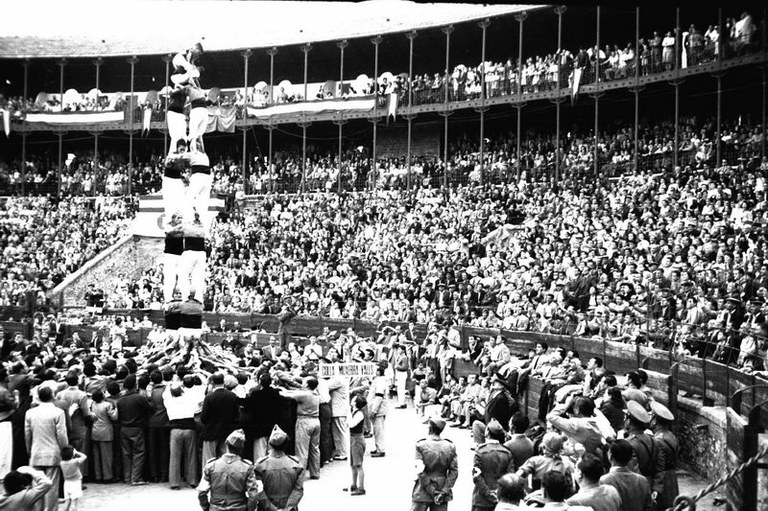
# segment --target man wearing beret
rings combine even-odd
[[[475,451],[472,476],[473,476],[474,488],[472,498],[472,511],[479,511],[492,510],[498,501],[496,493],[497,482],[501,476],[509,472],[513,472],[515,468],[513,454],[501,444],[505,439],[505,432],[500,423],[495,419],[491,419],[485,429],[486,442],[479,445]]]
[[[257,476],[263,483],[263,491],[259,496],[259,511],[295,511],[303,496],[303,477],[304,469],[298,459],[292,456],[285,454],[284,449],[288,436],[279,426],[275,425],[269,438],[268,442],[271,448],[269,455],[258,459],[255,464],[255,472]]]
[[[458,467],[456,449],[451,441],[440,437],[446,422],[440,418],[430,418],[427,438],[416,441],[416,469],[417,475],[412,494],[412,504],[411,511],[446,511],[448,501],[452,500],[452,489],[458,477]]]
[[[208,462],[203,469],[203,476],[198,488],[198,497],[201,508],[205,511],[246,511],[253,508],[257,496],[261,491],[261,483],[257,478],[254,465],[250,462],[241,458],[242,451],[245,443],[245,436],[242,430],[235,430],[226,439],[226,453],[219,457]]]

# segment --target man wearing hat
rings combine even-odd
[[[437,416],[429,419],[428,437],[416,442],[416,468],[417,476],[412,493],[412,504],[411,511],[446,511],[448,501],[452,500],[452,489],[458,476],[458,467],[456,449],[451,441],[440,437],[445,425],[445,421]]]
[[[219,457],[208,462],[203,469],[203,476],[198,488],[198,497],[201,508],[205,511],[246,511],[253,508],[257,496],[261,491],[261,484],[256,475],[254,464],[240,457],[245,443],[245,436],[242,430],[236,430],[229,434],[226,440],[226,453]]]
[[[472,511],[492,510],[498,501],[495,494],[498,480],[502,475],[514,471],[515,466],[512,454],[507,448],[502,445],[505,439],[505,432],[501,425],[496,419],[492,419],[485,428],[485,436],[486,442],[478,446],[475,452],[472,472],[474,487],[472,498]]]
[[[657,494],[656,500],[658,509],[666,509],[672,507],[675,499],[679,494],[679,490],[676,469],[679,446],[677,438],[669,429],[674,417],[667,407],[657,401],[653,401],[650,406],[655,419],[654,438],[658,452],[659,466],[652,487]]]
[[[284,449],[288,436],[279,426],[275,425],[268,441],[271,448],[269,455],[258,459],[255,463],[255,474],[263,482],[263,490],[258,497],[260,509],[294,511],[303,497],[303,476],[304,470],[298,459],[285,453]]]
[[[654,479],[660,468],[659,463],[660,459],[655,439],[644,431],[649,427],[651,416],[642,405],[635,401],[627,401],[627,416],[625,423],[625,433],[626,439],[632,447],[634,452],[629,468],[642,475],[648,480],[650,488],[652,487]]]
[[[477,420],[472,423],[473,436],[475,443],[479,444],[483,442],[486,425],[494,420],[501,424],[503,429],[508,425],[513,414],[518,411],[519,407],[517,403],[510,393],[507,388],[505,379],[498,373],[494,373],[491,382],[491,387],[484,414],[484,421]]]

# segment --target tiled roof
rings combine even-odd
[[[0,58],[42,58],[147,55],[174,53],[201,40],[206,51],[222,51],[249,48],[259,48],[364,37],[440,26],[541,8],[533,5],[420,4],[404,1],[371,1],[358,3],[289,1],[225,2],[211,1],[145,1],[123,2],[68,0],[51,3],[38,0],[15,1],[4,7],[4,15],[14,22],[5,25],[0,36]],[[43,8],[46,15],[39,16]]]

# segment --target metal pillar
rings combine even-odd
[[[248,125],[243,125],[242,142],[242,173],[243,189],[245,194],[248,194],[249,190],[248,174],[247,169],[247,133]],[[249,59],[253,52],[251,49],[247,49],[241,52],[244,62],[244,87],[243,94],[246,99],[247,97],[248,84]]]
[[[307,172],[306,160],[307,162],[307,127],[311,124],[305,121],[298,124],[302,129],[302,176],[300,189],[303,194],[306,190]],[[271,151],[272,134],[274,127],[270,125],[270,149]]]
[[[274,192],[275,182],[278,177],[276,173],[272,176],[273,166],[273,132],[274,128],[271,117],[269,123],[269,148],[268,165],[270,180],[270,190]],[[265,52],[270,56],[270,71],[269,94],[269,103],[270,105],[274,103],[274,61],[275,57],[278,52],[278,48],[273,47]],[[305,176],[305,164],[303,161],[302,166],[303,173]],[[304,185],[302,182],[302,191],[304,191]]]
[[[100,57],[98,57],[92,61],[95,67],[95,88],[97,91],[99,90],[100,82],[100,68],[103,63],[103,59]],[[94,134],[94,166],[96,166],[98,161],[98,130]],[[96,100],[98,105],[98,92]]]
[[[601,12],[599,4],[596,9],[596,36],[595,59],[595,92],[594,97],[595,101],[594,114],[594,173],[597,178],[599,175],[599,150],[598,146],[599,140],[599,113],[600,81],[600,28]]]
[[[522,78],[522,52],[523,42],[524,22],[528,16],[528,12],[524,11],[514,16],[519,24],[518,53],[518,60],[516,85],[517,95],[515,107],[517,112],[516,121],[516,180],[519,181],[521,174],[521,159],[522,155],[521,148],[521,111],[523,107],[521,82]]]
[[[20,168],[21,184],[21,193],[23,196],[25,192],[26,176],[26,133],[22,131],[22,156]],[[24,72],[23,79],[23,96],[25,102],[28,97],[28,69],[31,62],[29,58],[26,58],[23,63]]]
[[[377,85],[373,116],[371,120],[373,124],[372,149],[371,154],[371,170],[373,179],[371,185],[371,189],[375,191],[378,178],[377,145],[377,128],[379,120],[378,115],[378,104],[379,100],[378,83],[379,46],[383,39],[381,35],[377,35],[370,40],[374,47],[374,79]]]
[[[635,37],[636,35],[635,56],[635,83],[633,91],[634,93],[634,123],[633,136],[634,140],[633,161],[633,167],[636,174],[639,169],[639,101],[640,87],[639,83],[640,69],[639,37],[640,25],[640,7],[637,5],[636,10]]]
[[[270,117],[269,123],[267,127],[269,133],[268,146],[268,166],[267,164],[269,183],[269,190],[274,192],[276,185],[277,175],[274,168],[273,161],[273,136],[274,126]],[[302,183],[302,191],[304,190]]]
[[[719,166],[722,160],[721,149],[721,133],[722,111],[722,77],[724,71],[720,70],[715,73],[717,86],[716,101],[716,165]],[[675,165],[677,165],[677,147],[678,142],[677,138],[678,126],[678,109],[679,109],[677,93],[677,88],[676,86],[675,109]]]
[[[674,150],[673,167],[679,167],[679,86],[681,81],[680,78],[680,60],[681,62],[680,41],[681,34],[680,27],[680,9],[678,6],[676,10],[675,47],[675,79],[673,83],[675,88],[675,111],[674,115],[675,131],[673,148]],[[723,37],[721,33],[720,38]]]
[[[337,46],[340,50],[340,66],[339,91],[339,97],[341,97],[343,92],[344,78],[344,50],[349,44],[348,40],[345,39],[336,43]]]
[[[442,29],[446,36],[445,65],[444,90],[444,108],[442,114],[444,118],[444,137],[443,160],[444,164],[443,183],[443,190],[444,194],[448,195],[448,120],[450,113],[448,108],[449,98],[449,91],[450,71],[449,67],[450,47],[450,36],[454,29],[453,25],[449,25]]]
[[[278,49],[275,47],[273,47],[265,52],[270,56],[270,84],[269,82],[270,87],[269,104],[272,104],[274,101],[274,90],[273,92],[274,84],[274,60],[275,56],[278,52]]]
[[[169,86],[170,66],[172,59],[172,55],[165,55],[161,58],[165,63],[165,85],[166,91]],[[168,155],[168,130],[167,125],[164,131],[163,129],[164,139],[164,154]],[[169,93],[164,103],[164,119],[167,119],[168,105],[170,98]]]
[[[480,108],[476,110],[480,113],[480,129],[479,134],[480,138],[479,151],[480,177],[479,181],[481,185],[484,183],[484,151],[485,147],[484,138],[485,113],[488,109],[485,104],[486,94],[486,82],[485,77],[486,73],[486,69],[485,65],[487,28],[490,24],[490,19],[487,18],[477,24],[482,30],[481,55],[481,85]]]
[[[60,112],[62,112],[64,104],[63,100],[64,86],[64,68],[66,64],[66,59],[62,58],[57,61],[57,63],[60,68]]]
[[[338,193],[342,193],[342,183],[341,179],[342,175],[342,148],[343,126],[347,121],[343,119],[343,115],[340,111],[339,114],[338,119],[333,122],[338,125],[338,166],[337,185],[337,189]]]
[[[413,84],[413,60],[414,40],[418,34],[417,30],[413,30],[406,34],[406,36],[409,40],[409,52],[408,91],[408,102],[409,112],[406,118],[408,123],[407,128],[407,155],[406,153],[407,166],[406,183],[407,189],[411,189],[412,173],[412,156],[411,152],[412,136],[412,123],[414,116],[410,113],[413,106],[413,92],[412,88]]]
[[[761,159],[766,157],[766,104],[767,100],[768,78],[768,67],[764,64],[762,67],[762,85],[761,118],[762,131],[761,144]]]
[[[130,92],[129,115],[129,142],[128,175],[128,195],[132,195],[133,165],[133,140],[134,118],[134,89],[135,69],[135,65],[139,60],[136,56],[132,56],[127,60],[131,67],[130,76]]]
[[[306,114],[304,114],[302,123],[299,124],[302,126],[302,191],[304,191],[307,171],[306,167],[307,127]],[[311,43],[307,43],[300,48],[304,55],[303,79],[304,83],[304,101],[308,101],[307,95],[308,87],[308,55],[312,48]]]
[[[62,178],[63,156],[63,132],[58,132],[58,154],[57,177],[57,197],[61,198],[62,194]]]
[[[560,94],[562,79],[562,70],[561,65],[562,59],[561,55],[562,47],[562,21],[563,15],[567,8],[564,4],[553,9],[558,18],[557,49],[558,66],[556,90],[557,90],[557,95],[554,101],[556,108],[556,123],[555,146],[555,158],[554,181],[557,182],[560,178],[561,142],[560,143],[561,105],[563,99]]]

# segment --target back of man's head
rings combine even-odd
[[[53,399],[53,390],[47,386],[43,386],[38,389],[38,397],[41,402],[51,402]]]
[[[564,474],[558,471],[550,471],[544,475],[541,482],[544,496],[549,502],[563,502],[568,494],[568,484]]]
[[[530,426],[530,421],[527,415],[520,411],[517,411],[512,417],[510,422],[511,428],[513,433],[518,434],[524,434]]]
[[[6,474],[3,482],[6,495],[12,495],[20,492],[30,485],[32,481],[31,475],[14,470]]]
[[[516,504],[523,499],[525,495],[523,479],[512,473],[507,473],[498,480],[497,493],[499,502]]]
[[[219,372],[215,373],[211,376],[211,383],[214,385],[220,386],[224,384],[224,374]]]
[[[272,378],[270,374],[268,373],[263,373],[259,378],[259,382],[262,387],[264,388],[269,387],[272,385]]]
[[[595,455],[588,453],[582,457],[578,467],[581,472],[584,479],[590,483],[598,483],[604,472],[604,467],[602,461]]]
[[[130,391],[134,390],[136,387],[137,383],[135,374],[130,374],[125,378],[124,383],[123,385],[125,390]]]
[[[317,388],[318,384],[318,379],[313,376],[311,376],[306,378],[306,384],[308,389],[310,390],[314,390]]]
[[[76,386],[78,385],[79,379],[77,374],[73,372],[68,372],[65,378],[65,380],[66,384],[71,387]]]
[[[630,443],[625,440],[616,440],[611,444],[610,451],[610,458],[613,465],[621,466],[625,466],[630,462],[633,453],[633,449]]]

